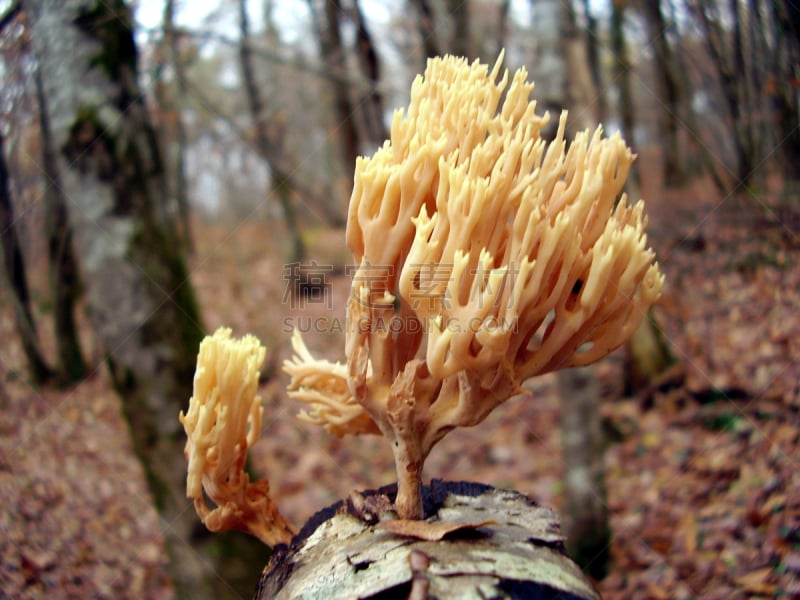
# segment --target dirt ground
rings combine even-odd
[[[668,285],[655,314],[679,363],[671,378],[644,398],[621,398],[622,355],[618,352],[596,366],[609,431],[615,434],[605,454],[609,508],[613,533],[611,574],[597,585],[605,598],[689,599],[800,598],[800,278],[800,210],[779,210],[761,201],[745,207],[700,186],[668,194],[646,189],[652,241]],[[140,468],[133,455],[119,407],[103,373],[69,391],[35,390],[28,385],[5,290],[0,297],[0,498],[0,596],[12,598],[170,598],[159,520],[150,503]],[[343,338],[336,319],[342,319],[349,280],[338,269],[326,273],[326,294],[305,302],[290,301],[276,226],[266,222],[196,224],[197,252],[190,264],[209,332],[223,324],[259,336],[270,351],[262,395],[266,409],[263,436],[253,452],[257,470],[268,477],[281,510],[298,525],[318,509],[358,488],[381,486],[394,480],[390,449],[377,437],[338,440],[295,418],[298,406],[285,395],[281,361],[290,355],[290,328],[325,322],[327,326],[306,336],[311,349],[333,359],[343,359]],[[557,508],[562,501],[558,404],[552,375],[528,382],[529,395],[505,403],[477,428],[453,431],[437,446],[426,464],[425,477],[476,481],[516,489]],[[310,234],[313,258],[321,265],[346,262],[341,233]],[[98,355],[87,332],[87,346]]]

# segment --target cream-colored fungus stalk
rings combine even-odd
[[[231,338],[231,329],[219,328],[213,336],[207,336],[200,345],[194,382],[194,388],[187,413],[179,416],[188,437],[185,453],[188,460],[187,497],[193,498],[196,511],[209,530],[217,532],[235,529],[254,535],[270,546],[291,541],[294,530],[280,514],[269,495],[269,483],[265,480],[251,482],[245,468],[247,451],[260,437],[263,410],[257,391],[259,372],[265,358],[265,349],[253,335],[247,335],[240,339]],[[207,506],[203,491],[215,506],[212,510]]]
[[[390,139],[370,158],[358,158],[348,216],[347,241],[357,265],[347,309],[346,365],[314,360],[296,333],[294,360],[286,362],[292,395],[310,406],[302,416],[339,435],[381,431],[393,446],[398,478],[397,510],[403,518],[421,518],[420,482],[423,463],[433,445],[454,427],[476,425],[504,400],[521,391],[521,383],[531,376],[596,361],[624,343],[659,296],[663,280],[646,241],[642,201],[630,206],[622,190],[634,157],[618,134],[606,139],[601,130],[580,132],[568,146],[564,138],[566,113],[561,114],[556,138],[549,142],[539,135],[549,116],[536,114],[524,68],[510,78],[498,61],[493,68],[450,56],[429,60],[425,74],[414,81],[408,108],[394,113]]]

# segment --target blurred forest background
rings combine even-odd
[[[297,524],[354,488],[377,487],[393,480],[391,454],[379,439],[338,440],[298,422],[280,370],[294,325],[306,331],[313,350],[335,360],[343,359],[343,315],[349,284],[344,229],[356,155],[372,153],[387,138],[393,110],[406,104],[411,83],[430,57],[448,52],[493,64],[503,48],[507,68],[527,67],[541,111],[569,109],[572,131],[602,124],[608,133],[620,131],[639,158],[627,192],[646,199],[652,243],[668,280],[664,297],[631,343],[592,369],[528,381],[530,396],[509,401],[477,429],[451,433],[430,457],[425,475],[512,487],[560,510],[571,548],[606,598],[800,598],[800,5],[791,0],[220,0],[205,2],[93,0],[7,0],[0,3],[0,232],[2,239],[0,318],[0,594],[6,597],[249,597],[269,550],[241,536],[205,533],[184,495],[183,433],[176,416],[188,403],[198,341],[221,324],[258,335],[269,349],[261,390],[266,405],[264,439],[254,448],[253,471],[269,478],[280,508]],[[573,485],[577,471],[589,475],[589,485]]]

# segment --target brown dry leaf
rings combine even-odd
[[[679,528],[686,553],[690,555],[694,555],[697,549],[697,545],[698,529],[696,520],[692,512],[687,512],[680,522]]]
[[[771,595],[775,590],[776,586],[767,581],[774,570],[770,567],[765,567],[750,572],[735,579],[735,582],[749,592],[765,595]]]
[[[476,529],[485,526],[494,524],[497,522],[492,520],[483,521],[478,523],[446,522],[439,521],[433,522],[399,519],[381,522],[378,526],[383,529],[395,534],[408,537],[412,537],[428,541],[438,541],[444,538],[447,534],[464,529]]]
[[[764,505],[762,511],[764,514],[768,514],[774,512],[783,508],[787,503],[787,495],[782,493],[776,494],[771,495]]]
[[[647,582],[646,585],[648,597],[654,600],[666,600],[670,597],[668,591],[658,584],[650,582]]]

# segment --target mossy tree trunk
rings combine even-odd
[[[134,449],[142,461],[152,496],[161,514],[163,530],[171,556],[174,581],[179,597],[207,598],[246,593],[253,580],[242,585],[226,560],[231,554],[224,545],[226,538],[211,538],[207,552],[194,545],[198,520],[185,496],[184,436],[176,415],[188,404],[198,346],[203,334],[199,312],[180,245],[158,207],[164,202],[165,186],[156,137],[137,80],[137,56],[130,10],[122,0],[32,0],[23,2],[41,72],[53,138],[75,238],[75,246],[87,294],[87,305],[93,329],[102,347],[113,384],[121,395],[124,414],[129,422]],[[260,555],[251,560],[263,561],[266,548],[258,546]]]

